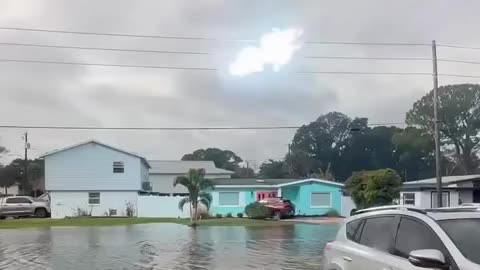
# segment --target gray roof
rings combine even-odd
[[[442,177],[442,185],[445,186],[459,182],[476,180],[480,180],[480,175],[460,175],[458,176],[446,176]],[[403,183],[404,187],[429,187],[436,184],[436,178],[427,178],[429,179],[424,179],[415,181],[411,181]]]
[[[133,152],[131,152],[112,146],[96,140],[89,140],[80,143],[69,146],[51,151],[43,154],[39,157],[41,158],[61,152],[66,151],[70,149],[85,145],[90,143],[100,145],[113,150],[139,158],[150,168],[150,164],[148,162],[144,157],[137,154]]]
[[[259,179],[237,178],[229,178],[227,179],[212,179],[215,185],[271,185],[275,185],[288,183],[298,181],[301,179]]]
[[[226,174],[230,175],[234,172],[214,167],[216,166],[213,161],[193,161],[171,160],[149,160],[149,164],[151,165],[150,174],[184,174],[188,173],[189,169],[197,169],[204,168],[206,174]]]
[[[307,179],[264,179],[234,178],[228,179],[212,179],[215,186],[233,186],[237,187],[242,186],[248,187],[247,186],[255,187],[254,186],[264,187],[266,186],[275,187],[279,187],[291,184],[297,184],[307,182],[316,182],[333,185],[340,186],[344,185],[341,183],[320,179],[311,178]]]

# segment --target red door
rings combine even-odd
[[[275,191],[258,191],[260,192],[256,192],[256,200],[259,201],[268,198],[276,198],[277,196],[277,192]]]

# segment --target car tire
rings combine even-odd
[[[0,216],[0,220],[3,220],[7,218],[4,216]]]
[[[45,208],[37,208],[35,211],[35,217],[42,218],[48,217],[47,216],[48,214]]]

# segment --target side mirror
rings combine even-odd
[[[450,267],[446,264],[444,255],[439,250],[431,249],[425,249],[421,250],[415,250],[410,253],[408,259],[410,263],[416,266],[424,268],[443,269],[447,270]]]

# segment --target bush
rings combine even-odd
[[[232,213],[227,213],[226,216],[226,218],[232,218],[233,217]]]
[[[210,219],[215,218],[209,214],[211,213],[199,213],[199,219],[205,220],[206,219]]]
[[[237,217],[239,218],[243,218],[243,213],[237,213]]]
[[[376,206],[391,205],[395,199],[399,199],[400,190],[402,183],[401,178],[395,170],[391,169],[381,169],[379,170],[355,172],[345,183],[345,190],[352,198],[356,205],[359,209]]]
[[[331,210],[328,210],[326,214],[323,216],[330,217],[340,217],[340,215],[337,210],[333,209],[329,209]]]
[[[245,209],[245,213],[249,218],[254,219],[265,219],[271,216],[270,214],[270,210],[264,205],[258,202],[255,202],[248,204]]]
[[[215,216],[217,218],[222,218],[223,217],[222,214],[217,213]]]

